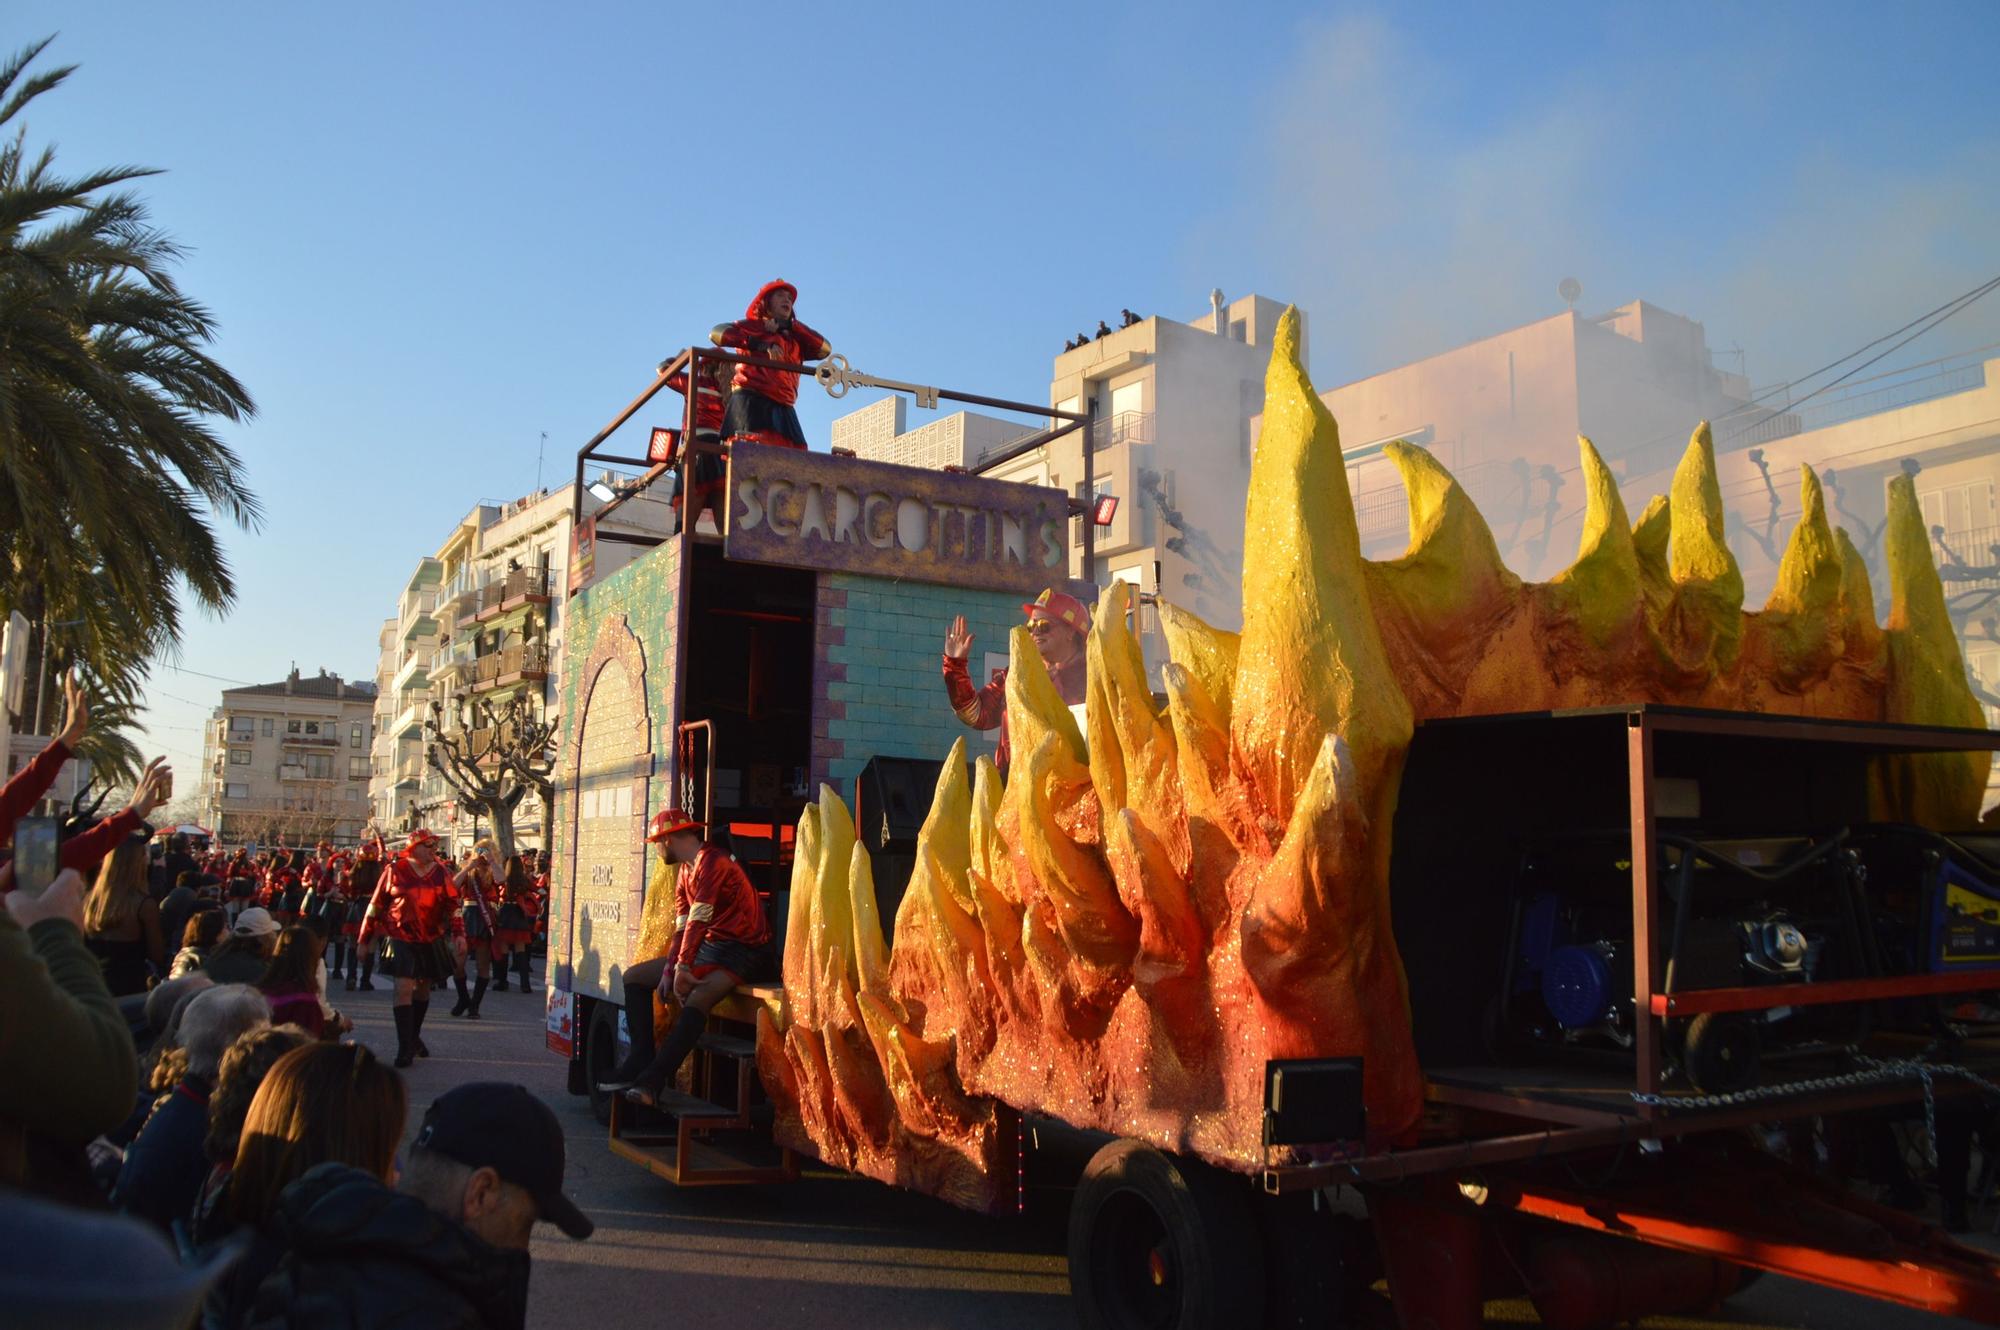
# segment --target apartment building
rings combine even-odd
[[[372,811],[369,799],[376,696],[374,684],[347,681],[322,669],[314,676],[303,676],[295,668],[283,681],[224,690],[204,734],[204,822],[225,846],[282,844],[300,846],[327,839],[338,845],[357,845]]]
[[[424,724],[437,702],[447,731],[481,723],[480,701],[499,709],[512,698],[527,694],[545,709],[556,706],[563,614],[572,559],[573,486],[501,503],[479,503],[454,525],[434,553],[419,558],[399,594],[396,617],[383,623],[378,669],[383,680],[383,731],[375,753],[374,801],[393,825],[415,816],[461,849],[470,846],[481,830],[477,815],[458,807],[456,794],[425,758]],[[666,535],[671,518],[667,503],[644,495],[622,503],[600,527],[590,566],[591,579],[614,570]],[[538,848],[543,811],[532,793],[515,809],[516,844]],[[602,501],[586,491],[581,504],[586,517],[602,507]]]
[[[926,469],[963,468],[1036,430],[1037,425],[965,411],[955,411],[909,429],[908,425],[909,398],[893,394],[832,422],[831,447],[851,451],[861,458]]]

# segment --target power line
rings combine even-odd
[[[243,686],[254,686],[248,681],[215,675],[170,664],[162,663],[162,668],[178,673],[187,674],[218,681]],[[195,705],[206,705],[198,703]]]

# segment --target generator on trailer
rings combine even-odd
[[[1383,1299],[1403,1325],[1477,1326],[1484,1298],[1526,1294],[1549,1325],[1588,1327],[1713,1305],[1759,1269],[2000,1325],[2000,1264],[1796,1164],[1747,1128],[1935,1117],[1994,1089],[2000,1042],[1945,1009],[2000,985],[2000,861],[1971,830],[1994,739],[1966,689],[1912,494],[1891,486],[1891,624],[1879,627],[1854,549],[1828,525],[1815,478],[1770,606],[1743,614],[1704,428],[1664,502],[1629,522],[1608,469],[1581,443],[1590,511],[1578,564],[1549,584],[1508,573],[1470,500],[1427,453],[1391,444],[1410,496],[1412,549],[1389,564],[1362,561],[1333,425],[1281,328],[1252,477],[1243,631],[1221,631],[1164,602],[1151,608],[1172,662],[1148,676],[1124,585],[1073,588],[1095,604],[1086,704],[1065,707],[1018,623],[1022,600],[1065,578],[1090,522],[1065,492],[740,442],[727,450],[723,512],[570,597],[550,939],[550,1042],[603,1112],[613,1151],[681,1185],[782,1184],[806,1157],[979,1210],[1016,1209],[1026,1151],[1056,1126],[1093,1144],[1070,1198],[1070,1280],[1086,1326],[1343,1325]],[[595,1093],[621,1052],[620,973],[659,951],[671,929],[641,836],[650,809],[698,809],[750,873],[781,936],[783,983],[743,987],[719,1009],[678,1087],[648,1105]],[[942,628],[959,613],[1004,659],[1013,766],[1004,782],[946,706],[937,668]],[[690,349],[578,454],[643,470],[617,503],[715,444],[620,456],[604,447],[674,374],[719,357],[795,374],[801,366]],[[816,372],[832,391],[860,384],[1043,416],[1026,449],[1089,427],[1089,416],[871,378],[838,361]]]

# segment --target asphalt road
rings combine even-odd
[[[489,992],[478,1023],[448,1017],[451,994],[437,995],[423,1033],[434,1054],[407,1071],[411,1108],[407,1134],[413,1134],[426,1105],[447,1087],[475,1079],[525,1084],[554,1109],[567,1132],[567,1189],[598,1226],[593,1238],[579,1243],[540,1225],[534,1241],[529,1325],[554,1328],[650,1326],[665,1322],[761,1330],[930,1330],[935,1327],[1067,1328],[1076,1325],[1068,1303],[1061,1194],[1035,1196],[1026,1217],[990,1220],[866,1180],[819,1171],[790,1186],[679,1189],[610,1154],[585,1100],[566,1093],[563,1063],[543,1045],[543,998],[538,984],[534,994]],[[1810,1327],[1814,1330],[1932,1330],[1958,1322],[1769,1277],[1713,1316],[1656,1318],[1641,1323],[1653,1330],[1695,1330],[1706,1326]],[[377,980],[377,992],[330,995],[356,1022],[356,1034],[380,1052],[394,1053],[388,985]],[[1491,1325],[1534,1324],[1534,1313],[1524,1302],[1489,1304]]]

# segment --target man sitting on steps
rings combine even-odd
[[[662,956],[624,971],[625,1009],[632,1046],[629,1057],[599,1089],[606,1092],[639,1091],[646,1101],[655,1100],[672,1082],[681,1065],[701,1037],[713,1006],[740,984],[770,977],[775,970],[769,925],[756,892],[738,864],[721,847],[704,840],[704,825],[676,808],[655,815],[647,839],[658,846],[663,863],[679,866],[675,890],[675,936]],[[654,1054],[652,995],[656,988],[660,995],[678,998],[683,1007],[663,1046]]]

